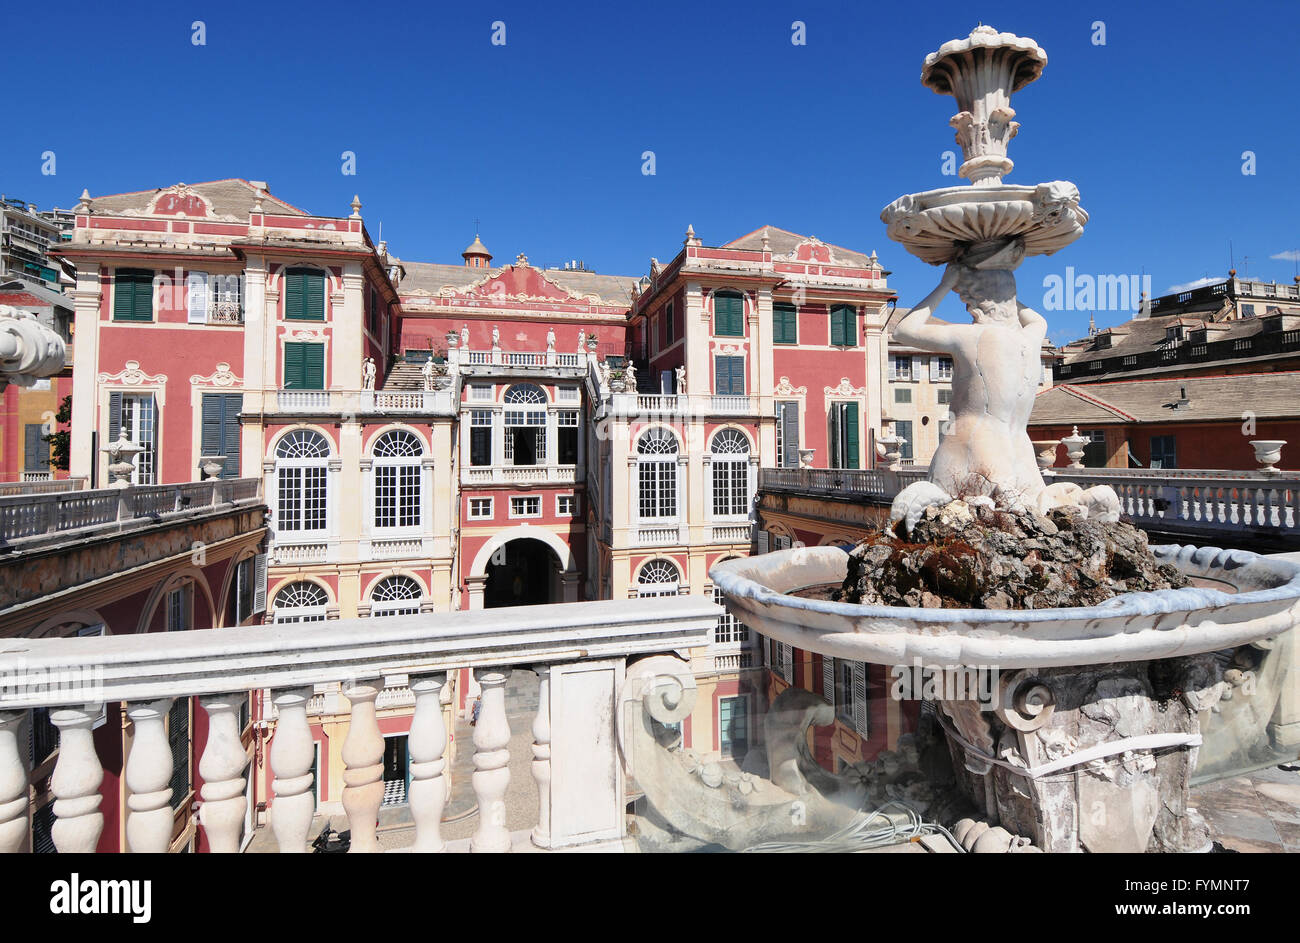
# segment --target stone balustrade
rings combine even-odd
[[[171,837],[171,756],[162,722],[175,699],[194,697],[208,716],[209,734],[200,759],[199,822],[214,852],[240,849],[246,809],[247,757],[239,738],[238,714],[250,691],[270,690],[271,717],[252,719],[270,733],[270,827],[282,852],[305,852],[315,810],[312,769],[315,753],[308,710],[316,686],[340,685],[350,707],[349,730],[343,745],[345,807],[355,852],[378,851],[374,825],[383,796],[383,740],[376,721],[376,699],[389,684],[409,687],[415,706],[408,736],[415,852],[444,850],[439,828],[447,792],[445,774],[447,736],[440,698],[445,672],[470,667],[484,692],[474,739],[473,787],[480,810],[473,851],[506,851],[518,839],[506,830],[504,795],[509,780],[510,736],[502,686],[512,669],[538,672],[541,706],[533,726],[532,771],[539,785],[540,807],[530,843],[548,849],[622,837],[624,817],[623,767],[615,727],[627,658],[706,646],[722,609],[700,598],[672,597],[418,615],[95,638],[11,639],[0,642],[0,852],[22,849],[28,829],[28,772],[16,735],[25,711],[48,707],[60,739],[52,779],[55,845],[59,852],[94,852],[105,824],[99,787],[105,775],[90,732],[104,703],[122,702],[135,730],[125,762],[127,846],[133,852],[165,851]],[[616,773],[609,781],[584,775],[596,761]]]
[[[216,509],[226,505],[259,500],[262,479],[216,479],[172,485],[153,485],[87,490],[61,490],[42,493],[0,495],[0,545],[9,546],[58,534],[67,539],[67,532],[119,525],[130,522],[151,522],[206,509]]]

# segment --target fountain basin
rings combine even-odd
[[[1080,207],[1078,189],[1067,181],[1055,181],[1034,186],[1004,185],[984,188],[958,186],[905,195],[881,210],[889,238],[901,243],[911,254],[931,264],[945,264],[955,259],[963,246],[1020,237],[1023,241],[1025,255],[1049,255],[1078,239],[1090,216]]]
[[[855,661],[888,665],[922,663],[956,667],[1045,668],[1153,660],[1218,651],[1280,634],[1292,628],[1300,617],[1300,565],[1243,551],[1164,544],[1151,548],[1158,560],[1172,564],[1191,577],[1228,585],[1234,592],[1202,587],[1120,595],[1098,606],[1035,610],[933,609],[857,605],[790,596],[789,592],[829,583],[840,583],[847,574],[848,552],[836,547],[799,548],[721,562],[710,570],[711,581],[723,591],[728,611],[757,631],[798,648]]]

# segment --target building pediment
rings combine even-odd
[[[439,290],[438,296],[444,298],[460,298],[498,302],[603,304],[602,299],[593,294],[581,295],[567,290],[548,278],[544,272],[527,264],[525,260],[509,266],[494,274],[488,274],[467,284],[459,286],[446,285]],[[425,294],[417,290],[411,294]]]

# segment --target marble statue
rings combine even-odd
[[[375,387],[377,371],[376,365],[373,358],[367,357],[363,366],[363,389],[372,391]]]
[[[629,360],[625,367],[625,377],[624,375],[625,389],[629,392],[637,392],[637,387],[636,372],[633,363]]]
[[[899,322],[892,334],[897,342],[947,354],[953,358],[953,387],[948,433],[942,438],[930,465],[930,480],[950,494],[1004,494],[1009,504],[1034,504],[1045,486],[1026,429],[1041,376],[1041,348],[1048,328],[1044,318],[1018,301],[1012,268],[1023,256],[1023,246],[1014,240],[998,247],[985,262],[950,261],[937,287]],[[951,290],[957,293],[972,318],[972,324],[954,324],[931,318],[935,307]]]
[[[684,365],[679,365],[674,369],[675,379],[675,386],[677,394],[687,394],[686,375],[686,369]]]
[[[491,336],[492,340],[492,348],[495,350],[500,348],[500,335],[499,328],[494,325]]]
[[[553,329],[549,329],[547,333],[546,340],[547,350],[548,352],[556,350],[556,336]]]
[[[434,376],[434,362],[431,356],[424,364],[421,369],[425,391],[432,391],[435,389]]]
[[[460,333],[460,345],[461,349],[467,350],[469,345],[469,329],[467,324],[464,324]]]
[[[586,353],[586,335],[585,330],[580,329],[577,342],[577,352],[580,354]]]

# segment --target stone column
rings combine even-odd
[[[479,807],[479,827],[471,839],[471,852],[508,852],[511,847],[511,838],[505,824],[506,813],[504,797],[510,779],[508,747],[511,735],[504,703],[504,686],[511,673],[509,668],[474,669],[475,678],[482,687],[480,712],[473,737],[475,771],[472,775],[472,783]]]
[[[173,771],[173,762],[165,724],[172,702],[169,698],[146,702],[132,702],[127,707],[127,714],[133,725],[133,735],[125,771],[125,783],[129,793],[127,800],[129,812],[126,824],[127,849],[134,853],[164,854],[169,850],[173,822],[170,781]]]
[[[551,740],[550,717],[550,666],[534,666],[539,680],[538,707],[532,727],[534,742],[532,748],[533,757],[532,774],[538,785],[539,799],[539,812],[538,823],[532,832],[532,842],[540,848],[550,848],[550,828]]]
[[[89,480],[95,455],[93,435],[97,428],[98,400],[97,374],[106,366],[99,363],[99,332],[101,293],[99,264],[83,260],[78,266],[76,287],[72,292],[75,314],[75,357],[81,366],[73,374],[73,409],[70,427],[70,474],[74,477],[86,477],[90,488],[98,487],[100,483]]]
[[[200,704],[209,717],[208,737],[199,765],[199,773],[203,780],[199,820],[206,834],[211,853],[237,853],[240,849],[247,804],[245,793],[247,782],[242,774],[248,763],[247,753],[240,738],[239,719],[240,708],[246,697],[233,693],[200,698]]]
[[[443,682],[433,675],[412,679],[410,686],[415,698],[415,711],[408,737],[411,779],[409,802],[417,833],[412,851],[434,853],[444,851],[446,846],[440,834],[440,825],[447,794],[447,783],[444,774],[446,763],[444,756],[447,740],[441,697]]]
[[[342,751],[345,767],[342,800],[351,832],[350,853],[372,853],[379,850],[376,833],[378,811],[382,803],[384,790],[383,775],[384,740],[377,723],[375,701],[380,689],[379,681],[363,681],[350,685],[342,691],[350,703],[350,723]]]
[[[310,686],[273,691],[272,698],[278,717],[270,752],[270,762],[274,777],[272,788],[275,797],[270,810],[271,825],[281,853],[305,853],[315,805],[311,768],[316,755],[305,708],[312,694]]]
[[[19,711],[0,711],[0,854],[17,852],[23,845],[27,837],[28,827],[28,777],[25,760],[19,750],[17,732],[25,712]]]
[[[51,782],[51,789],[56,798],[53,809],[56,820],[52,829],[53,842],[59,853],[94,853],[103,827],[104,819],[100,809],[100,787],[103,777],[103,771],[94,747],[92,729],[103,705],[92,704],[81,707],[60,708],[51,712],[51,721],[59,731],[59,752]]]

